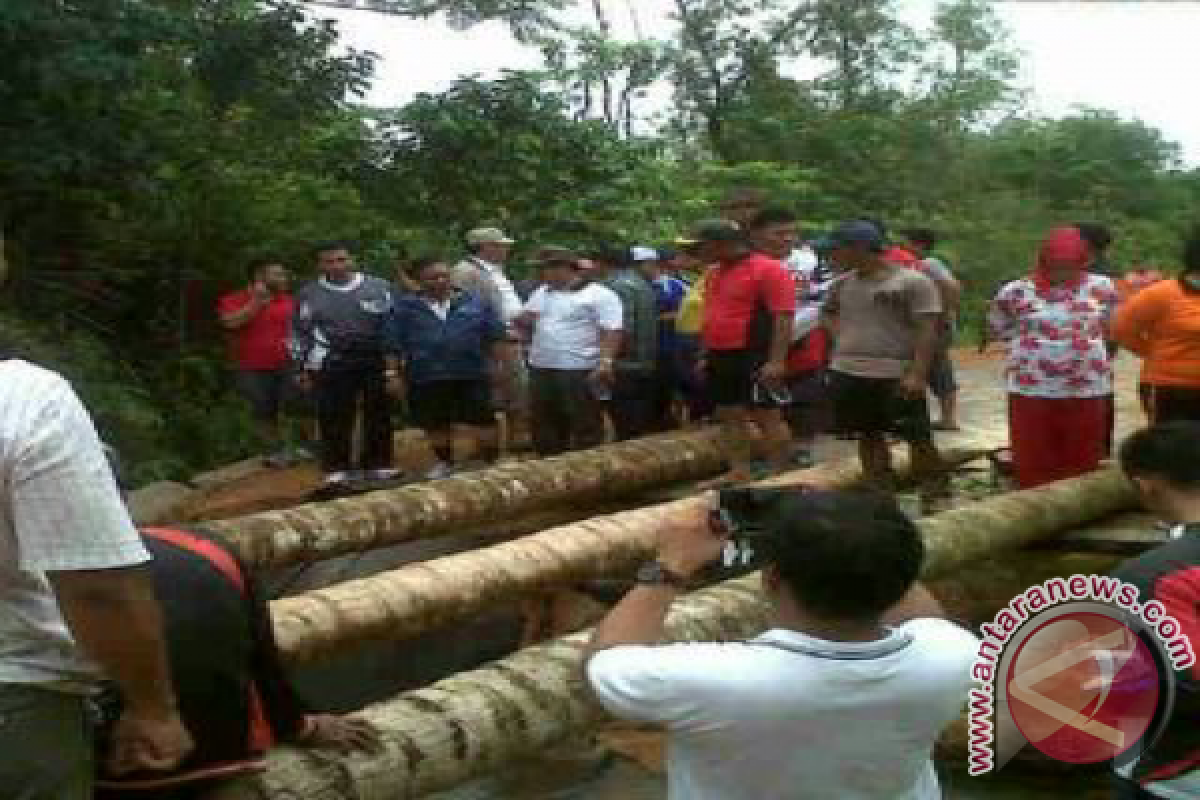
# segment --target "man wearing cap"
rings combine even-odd
[[[885,241],[877,225],[865,220],[853,220],[842,224],[830,234],[833,260],[848,271],[831,289],[822,309],[822,320],[835,336],[830,373],[830,390],[835,413],[834,427],[841,433],[857,437],[862,468],[869,481],[881,488],[891,488],[894,480],[887,434],[900,435],[910,446],[913,469],[926,480],[920,494],[927,510],[942,492],[939,476],[942,461],[933,443],[925,390],[935,351],[942,308],[939,292],[931,279],[920,272],[890,263],[885,256]]]
[[[620,299],[623,313],[622,340],[615,364],[612,394],[609,410],[617,440],[627,440],[648,434],[651,428],[654,397],[653,384],[657,354],[657,303],[652,283],[640,270],[640,265],[657,262],[657,252],[650,248],[641,246],[613,252],[595,260],[601,267],[602,273],[595,276],[600,283],[613,291]]]
[[[532,336],[529,349],[531,412],[536,424],[532,429],[534,449],[542,457],[601,444],[604,437],[602,403],[612,392],[615,359],[620,345],[623,320],[621,301],[613,291],[587,278],[585,263],[574,252],[560,247],[549,247],[540,252],[538,260],[545,283],[533,293],[517,323]]]
[[[788,464],[791,435],[781,411],[787,402],[785,380],[787,352],[791,341],[796,302],[794,281],[780,262],[754,250],[743,228],[728,220],[712,220],[699,224],[690,238],[695,256],[715,266],[707,273],[701,337],[708,390],[716,407],[716,417],[726,426],[731,472],[727,479],[742,480],[752,477],[752,463],[756,457],[765,457],[775,469]]]
[[[520,355],[514,323],[523,310],[523,304],[512,281],[505,272],[505,266],[515,241],[502,230],[494,227],[479,227],[468,232],[466,236],[468,255],[453,268],[451,278],[456,287],[476,295],[505,324],[511,342],[512,352],[502,361],[493,362],[494,368],[504,368],[506,372],[493,375],[493,405],[507,417],[510,426],[515,426],[527,416],[527,378],[524,359]],[[494,434],[483,438],[480,443],[499,448]]]

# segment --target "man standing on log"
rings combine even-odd
[[[509,356],[505,326],[495,312],[476,295],[454,287],[449,266],[439,258],[419,258],[410,267],[419,291],[398,297],[384,329],[388,390],[395,396],[406,396],[412,424],[424,431],[439,462],[426,475],[427,480],[448,476],[455,465],[455,441],[468,443],[473,458],[485,437],[494,434],[495,421],[491,406],[489,374],[501,380],[512,373],[505,361]]]
[[[343,486],[358,477],[373,481],[389,480],[398,474],[392,467],[390,403],[385,389],[382,325],[392,306],[393,291],[387,281],[356,271],[348,245],[332,241],[315,248],[320,279],[301,288],[296,297],[292,339],[292,356],[299,370],[299,386],[306,391],[314,391],[321,444],[321,462],[327,490]],[[361,406],[362,421],[361,471],[354,467],[353,448],[355,420]]]
[[[935,600],[915,582],[925,554],[918,530],[887,495],[857,491],[779,492],[747,525],[757,531],[752,547],[765,564],[762,585],[772,608],[773,626],[764,634],[747,642],[660,644],[668,607],[702,571],[718,560],[728,541],[711,526],[705,510],[693,510],[659,530],[658,558],[638,571],[638,583],[599,624],[588,647],[586,678],[601,705],[620,718],[664,726],[668,733],[668,778],[670,800],[741,800],[745,798],[853,797],[862,800],[934,800],[941,796],[930,752],[942,729],[959,716],[970,685],[977,640],[969,632],[944,619]]]
[[[247,288],[224,295],[218,302],[218,316],[221,324],[231,335],[239,390],[249,404],[261,438],[271,449],[263,461],[269,467],[283,467],[308,456],[302,452],[286,450],[280,423],[285,400],[292,384],[288,346],[293,310],[293,299],[289,289],[288,269],[277,260],[263,259],[252,264],[249,271],[250,284]]]
[[[930,368],[935,354],[942,308],[937,288],[929,278],[919,272],[889,263],[884,259],[885,239],[877,225],[865,219],[842,223],[831,235],[831,257],[848,272],[831,288],[822,309],[822,321],[835,337],[828,381],[836,432],[858,438],[863,473],[878,489],[893,490],[894,479],[887,435],[897,435],[909,444],[914,471],[920,478],[923,511],[927,513],[946,495],[941,460],[933,441],[925,394]]]
[[[716,418],[726,428],[731,470],[723,480],[735,483],[751,479],[761,473],[788,467],[791,434],[781,410],[790,402],[786,387],[786,360],[792,337],[796,300],[794,282],[780,261],[753,250],[746,230],[730,220],[711,220],[698,225],[689,240],[697,259],[714,265],[704,278],[706,283],[701,338],[706,385],[716,408]]]
[[[172,769],[194,746],[180,719],[165,651],[159,605],[145,564],[150,558],[124,508],[92,421],[67,382],[57,375],[19,360],[0,361],[0,417],[4,426],[0,455],[5,490],[0,518],[0,795],[28,800],[90,800],[95,766],[86,703],[100,676],[119,685],[128,702],[113,729],[112,747],[105,768],[114,774]]]
[[[453,268],[452,279],[458,288],[475,294],[504,324],[507,336],[507,346],[510,351],[504,359],[493,362],[492,369],[505,369],[504,374],[493,374],[492,379],[492,406],[504,417],[506,430],[502,437],[498,430],[485,444],[490,450],[511,449],[516,439],[529,436],[529,376],[515,324],[524,306],[515,285],[507,273],[505,266],[516,241],[499,228],[481,227],[469,231],[466,236],[468,255]]]
[[[533,419],[537,420],[533,432],[535,451],[543,457],[599,445],[604,439],[602,404],[609,399],[615,378],[614,365],[622,334],[623,317],[620,299],[609,289],[588,279],[584,263],[576,254],[563,248],[544,248],[540,260],[545,285],[534,291],[519,322],[532,335],[529,355]]]
[[[1141,607],[1153,600],[1161,604],[1180,625],[1180,633],[1189,640],[1193,649],[1200,648],[1200,422],[1176,421],[1144,429],[1130,436],[1120,449],[1120,464],[1138,490],[1143,506],[1172,525],[1171,541],[1119,566],[1114,575],[1139,589]],[[1175,674],[1176,702],[1166,729],[1148,752],[1140,754],[1136,760],[1117,768],[1118,796],[1124,799],[1200,797],[1200,665]]]

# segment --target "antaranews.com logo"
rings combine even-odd
[[[1193,647],[1176,621],[1156,599],[1141,605],[1137,588],[1112,577],[1078,575],[1052,579],[1022,592],[981,629],[983,636],[972,675],[979,685],[969,692],[969,773],[976,776],[1004,766],[1027,742],[1055,760],[1080,764],[1133,759],[1151,746],[1169,720],[1174,701],[1173,671],[1190,668],[1195,662]]]

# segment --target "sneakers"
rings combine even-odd
[[[382,482],[394,480],[401,476],[401,470],[393,468],[379,468],[375,469],[367,470],[362,474],[365,480],[373,482]]]
[[[291,448],[284,448],[274,453],[267,455],[262,458],[263,465],[273,469],[286,468],[309,461],[314,459],[313,453],[302,447],[295,447]]]
[[[343,471],[335,471],[327,474],[324,478],[322,485],[323,488],[339,487],[347,485],[351,482],[351,476],[349,472]]]

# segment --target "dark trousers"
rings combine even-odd
[[[8,800],[91,800],[94,767],[92,737],[83,696],[23,686],[0,684],[0,796]]]
[[[390,406],[381,365],[371,367],[324,370],[318,373],[315,389],[320,442],[321,467],[328,473],[355,469],[352,444],[356,414],[361,403],[362,425],[361,469],[377,469],[391,467],[392,453]]]
[[[623,441],[643,436],[652,432],[656,396],[655,372],[651,369],[641,370],[625,370],[617,369],[610,403],[608,408],[617,441]]]
[[[530,377],[533,449],[541,456],[555,455],[569,450],[593,447],[603,442],[604,431],[601,407],[588,380],[590,370],[565,370],[530,368]]]

